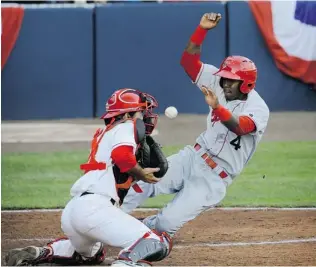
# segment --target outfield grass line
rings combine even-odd
[[[274,211],[272,210],[279,211],[316,211],[316,207],[295,207],[291,208],[275,207],[224,207],[222,208],[211,208],[206,211],[222,210],[225,211]],[[2,213],[23,213],[42,212],[44,213],[49,212],[60,212],[63,210],[61,209],[24,209],[20,210],[1,210]],[[156,211],[161,210],[158,208],[138,208],[133,211],[139,212]]]
[[[203,242],[199,242],[195,244],[183,245],[175,245],[174,244],[173,249],[180,249],[196,247],[222,247],[241,246],[262,245],[271,245],[286,244],[303,243],[316,242],[316,237],[310,237],[312,238],[298,239],[283,240],[275,241],[263,241],[241,242],[223,242],[219,243]],[[26,239],[22,238],[14,239],[4,239],[4,238],[1,240],[6,241],[25,241],[30,242],[34,241],[47,242],[54,240],[54,238],[48,239],[50,238],[30,238]]]

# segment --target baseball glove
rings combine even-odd
[[[146,136],[143,142],[142,142],[137,154],[137,159],[140,165],[144,168],[151,167],[151,168],[155,168],[157,167],[161,169],[158,172],[154,173],[155,177],[160,178],[164,176],[168,169],[168,162],[166,158],[161,149],[161,147],[151,136],[147,135]]]

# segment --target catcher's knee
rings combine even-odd
[[[152,262],[153,261],[158,261],[162,260],[168,256],[171,251],[172,247],[172,241],[168,234],[165,233],[159,234],[153,231],[148,233],[147,233],[132,246],[130,248],[128,251],[124,251],[119,255],[119,259],[128,260],[137,263],[137,262],[146,261]],[[157,239],[150,236],[154,233],[158,237]]]

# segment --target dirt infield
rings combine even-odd
[[[259,210],[231,211],[216,210],[206,212],[193,221],[185,225],[176,235],[174,241],[174,249],[167,259],[161,262],[155,263],[155,265],[170,265],[177,266],[190,265],[195,266],[202,265],[233,266],[280,265],[297,266],[316,265],[316,210]],[[2,213],[2,265],[4,254],[11,248],[27,246],[31,244],[36,245],[43,245],[51,239],[62,235],[60,228],[60,212],[33,212],[31,213]],[[117,249],[109,248],[107,258],[103,265],[108,265],[118,251]],[[135,217],[142,217],[156,212],[136,212]]]

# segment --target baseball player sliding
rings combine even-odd
[[[15,249],[10,251],[6,258],[6,265],[32,265],[44,263],[58,263],[62,265],[93,265],[103,262],[105,254],[103,244],[123,248],[111,266],[150,266],[150,261],[159,261],[166,257],[171,249],[171,241],[168,235],[164,233],[157,233],[146,226],[140,221],[122,211],[119,207],[129,189],[137,179],[153,185],[160,180],[154,176],[161,177],[167,170],[167,162],[159,147],[152,138],[148,136],[154,128],[157,116],[151,112],[158,104],[152,96],[132,89],[122,89],[115,92],[106,104],[106,113],[101,117],[105,122],[105,127],[96,132],[92,141],[91,150],[87,163],[80,165],[85,174],[75,182],[70,191],[72,198],[68,203],[62,213],[61,222],[62,229],[68,239],[64,238],[51,243],[42,248],[32,246],[21,249]],[[160,168],[144,168],[140,166],[145,162],[149,166],[151,160],[155,161]],[[142,157],[138,158],[134,155],[142,149]],[[147,151],[144,143],[146,141]]]
[[[204,94],[206,103],[210,109],[206,122],[207,126],[205,131],[197,138],[195,146],[187,146],[177,154],[168,157],[169,168],[162,180],[155,184],[138,183],[144,192],[138,195],[131,189],[125,199],[122,207],[127,213],[142,203],[145,199],[162,194],[170,194],[175,193],[174,199],[156,215],[145,218],[143,222],[150,228],[172,235],[187,222],[197,217],[200,213],[222,201],[226,193],[226,188],[243,169],[253,155],[265,131],[269,116],[269,110],[265,102],[255,90],[257,75],[257,68],[251,60],[242,56],[228,56],[222,63],[219,69],[212,65],[206,64],[200,61],[201,48],[208,31],[216,27],[222,16],[216,13],[207,13],[202,17],[199,25],[191,37],[181,59],[181,64],[188,75]]]
[[[176,154],[168,157],[168,169],[162,179],[155,183],[147,183],[143,181],[136,183],[139,187],[129,190],[121,207],[124,211],[129,212],[141,204],[148,198],[163,194],[175,194],[174,199],[156,215],[145,218],[143,222],[148,228],[142,226],[130,217],[125,221],[117,220],[116,228],[104,229],[104,231],[115,231],[120,228],[121,243],[104,242],[111,245],[122,245],[128,238],[124,236],[129,228],[129,234],[137,232],[138,239],[149,228],[161,233],[166,233],[172,236],[187,222],[197,217],[200,213],[222,201],[226,194],[226,187],[230,185],[235,177],[240,173],[254,154],[266,128],[269,116],[269,110],[265,102],[254,89],[257,77],[257,70],[255,65],[250,59],[240,56],[228,56],[222,63],[219,69],[212,65],[202,63],[200,59],[201,47],[208,31],[216,27],[222,17],[218,13],[208,13],[202,17],[199,25],[191,37],[181,59],[181,64],[188,75],[204,94],[206,103],[210,109],[206,122],[207,126],[205,131],[197,138],[194,146],[187,146]],[[56,240],[52,245],[52,252],[57,258],[64,255],[72,255],[73,249],[69,240]],[[155,234],[151,233],[152,240],[157,240]],[[164,242],[154,241],[163,247]],[[98,205],[95,209],[103,209],[102,205]],[[127,246],[133,243],[135,238],[130,238],[131,242]],[[120,211],[115,209],[118,214],[124,214]],[[167,240],[167,236],[163,236],[163,240]],[[87,199],[95,196],[88,195]],[[82,219],[78,218],[78,222]],[[167,252],[161,254],[166,255]]]

